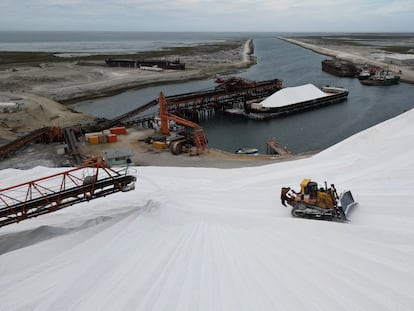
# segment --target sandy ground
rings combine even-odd
[[[385,61],[385,57],[388,53],[383,50],[370,46],[330,45],[325,45],[317,39],[305,39],[301,38],[297,40],[291,38],[279,37],[280,39],[324,55],[348,61],[358,65],[370,65],[383,68],[398,74],[403,82],[414,83],[414,67],[410,66],[399,66]]]
[[[48,98],[29,93],[21,92],[23,93],[0,93],[0,102],[8,102],[10,101],[19,103],[19,108],[16,112],[10,113],[0,113],[0,143],[13,140],[20,136],[39,128],[46,126],[54,126],[61,127],[72,126],[76,124],[83,124],[92,122],[96,117],[85,114],[75,112],[64,106]]]
[[[127,128],[127,135],[117,135],[118,142],[110,143],[90,144],[85,137],[79,137],[78,147],[80,152],[84,158],[91,158],[100,155],[104,155],[106,151],[113,149],[127,148],[132,152],[132,165],[141,166],[208,167],[222,168],[229,169],[233,168],[257,166],[307,157],[313,153],[306,153],[294,155],[290,154],[282,156],[270,155],[243,155],[235,154],[212,148],[196,156],[192,156],[188,153],[184,153],[180,155],[172,155],[168,149],[160,149],[144,142],[145,138],[154,134],[154,130],[135,127]],[[0,161],[0,169],[12,168],[23,169],[29,169],[37,166],[54,167],[71,166],[73,164],[68,156],[59,154],[59,151],[66,146],[58,143],[46,144],[32,144],[23,149],[19,153]]]
[[[141,166],[149,166],[153,165],[160,166],[205,167],[234,168],[244,166],[250,166],[265,165],[277,162],[307,157],[310,154],[290,155],[279,156],[273,155],[243,155],[235,154],[212,148],[196,156],[192,156],[188,153],[184,153],[180,155],[172,155],[168,149],[158,149],[144,142],[146,137],[155,134],[154,130],[150,129],[137,128],[127,128],[127,135],[118,135],[118,140],[116,143],[90,144],[82,138],[79,144],[79,148],[84,155],[90,157],[101,154],[110,149],[119,148],[127,148],[131,150],[133,154],[132,160],[134,165]]]

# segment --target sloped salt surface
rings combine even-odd
[[[258,167],[223,170],[194,168],[137,167],[140,177],[135,191],[113,195],[0,229],[0,238],[6,235],[9,243],[14,236],[16,243],[27,242],[25,247],[8,251],[0,255],[0,310],[250,310],[411,310],[414,303],[414,210],[412,204],[414,197],[414,109],[396,118],[364,131],[310,158]],[[280,204],[280,187],[287,185],[298,188],[301,180],[308,177],[320,182],[335,183],[338,191],[350,189],[360,204],[348,224],[291,218],[289,209]],[[6,170],[0,172],[1,185],[27,180],[31,174],[48,175],[59,170],[39,167],[30,171]],[[30,242],[19,239],[31,239],[24,232],[49,229],[50,238]]]

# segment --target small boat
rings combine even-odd
[[[252,148],[245,146],[240,148],[235,151],[236,154],[248,154],[253,155],[258,154],[258,149],[256,148]]]
[[[388,71],[380,70],[375,73],[375,74],[364,80],[360,80],[361,83],[365,85],[374,86],[381,86],[394,85],[399,83],[400,77],[395,75],[394,75]]]

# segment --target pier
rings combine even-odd
[[[266,153],[269,154],[282,155],[286,155],[290,154],[290,151],[286,148],[288,147],[280,147],[279,145],[274,138],[266,141]]]

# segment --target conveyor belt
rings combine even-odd
[[[77,169],[72,170],[19,185],[0,190],[0,227],[34,217],[55,211],[78,203],[98,198],[121,191],[128,191],[133,189],[136,178],[134,175],[118,172],[112,169],[104,168],[96,169],[95,175],[90,175],[82,181],[72,173],[86,169],[83,167]],[[59,181],[58,190],[52,190],[41,183],[47,184],[51,181]],[[65,188],[64,183],[71,183],[70,188]],[[101,175],[106,175],[104,178],[100,178]],[[107,173],[104,174],[102,170]]]

